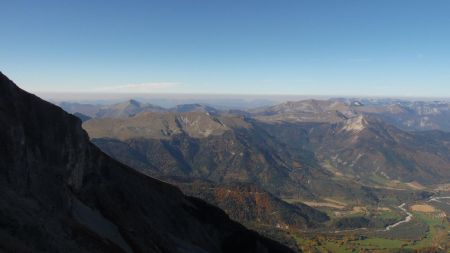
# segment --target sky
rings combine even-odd
[[[41,93],[47,92],[126,93],[253,94],[266,94],[362,96],[450,97],[450,1],[444,0],[218,0],[104,1],[97,0],[81,1],[69,0],[47,1],[0,0],[0,24],[1,28],[0,47],[0,70],[27,91]]]

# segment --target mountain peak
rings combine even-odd
[[[342,129],[342,130],[355,133],[358,133],[362,131],[368,126],[368,122],[365,116],[363,115],[359,115],[357,116],[346,120],[343,128]]]

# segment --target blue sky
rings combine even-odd
[[[92,0],[86,1],[15,1],[1,1],[0,70],[25,89],[35,92],[110,92],[264,94],[334,95],[395,96],[421,96],[450,97],[450,0],[308,0],[252,0],[107,1]]]

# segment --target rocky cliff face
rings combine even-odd
[[[80,120],[66,113],[61,109],[21,90],[6,77],[0,73],[0,150],[0,251],[11,252],[272,252],[291,252],[286,247],[260,236],[229,219],[224,212],[197,199],[184,196],[178,189],[168,184],[143,175],[111,159],[90,143],[86,133],[82,130]]]

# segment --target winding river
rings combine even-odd
[[[404,219],[400,221],[386,227],[385,228],[384,230],[378,230],[381,231],[388,231],[404,223],[407,223],[411,221],[413,217],[413,214],[407,211],[405,207],[406,205],[406,203],[404,203],[397,207],[400,209],[407,215]]]
[[[386,232],[404,223],[407,223],[411,221],[413,217],[413,215],[405,209],[406,203],[403,203],[397,207],[406,214],[406,217],[402,220],[395,223],[387,226],[383,229],[377,230],[379,232]],[[353,232],[364,230],[368,230],[370,228],[356,228],[358,229],[344,230],[338,230],[334,231],[334,233],[338,233]]]
[[[387,226],[383,229],[377,230],[379,232],[386,232],[402,224],[410,222],[413,218],[413,214],[408,211],[405,207],[406,207],[406,203],[403,203],[397,207],[406,214],[406,217],[402,220],[395,223]],[[450,203],[443,202],[440,200],[449,199],[450,199],[450,196],[444,196],[442,197],[430,197],[430,199],[426,201],[429,202],[433,201],[443,203],[450,205]],[[337,230],[333,232],[335,233],[355,232],[357,231],[363,230],[367,230],[370,228],[356,228],[358,229],[346,230]]]

